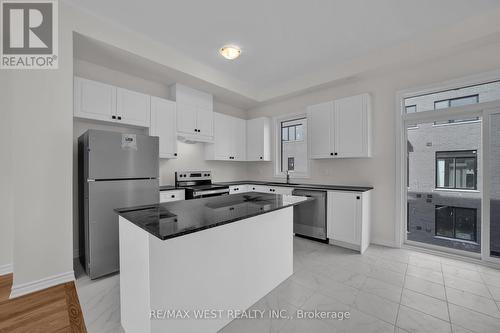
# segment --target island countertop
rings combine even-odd
[[[306,197],[283,196],[278,194],[248,192],[244,193],[191,200],[187,200],[143,206],[115,209],[118,215],[122,217],[162,240],[169,239],[234,222],[306,202],[314,199]]]

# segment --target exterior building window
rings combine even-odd
[[[446,206],[436,205],[435,208],[435,235],[437,236],[462,240],[476,242],[477,240],[477,224],[476,219],[477,213],[477,209]]]
[[[304,139],[304,135],[303,124],[293,125],[289,125],[288,127],[284,121],[282,124],[282,141],[301,141]]]
[[[409,106],[405,106],[405,109],[406,113],[415,113],[417,110],[417,106],[415,105],[407,105]]]
[[[479,95],[474,95],[437,101],[434,102],[434,110],[454,107],[475,104],[479,102]],[[476,121],[480,120],[477,116],[473,118],[458,119],[443,121],[437,121],[433,123],[436,125],[449,124]]]
[[[279,173],[283,173],[287,171],[293,171],[294,175],[299,176],[308,176],[308,161],[307,138],[307,118],[295,118],[279,121],[278,124],[277,133],[281,132],[280,143],[281,148],[280,153]]]
[[[477,190],[477,151],[473,150],[471,151],[458,151],[436,152],[436,188],[450,189]]]

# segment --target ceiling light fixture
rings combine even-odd
[[[219,49],[219,53],[225,58],[229,60],[233,60],[239,57],[241,53],[241,49],[239,47],[232,45],[225,45]]]

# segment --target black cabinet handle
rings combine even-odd
[[[112,115],[112,119],[116,119],[116,116],[114,115]]]
[[[232,210],[230,211],[234,210],[234,207],[230,207],[229,210]]]
[[[123,118],[120,116],[117,117],[119,121],[120,120]]]
[[[360,196],[357,196],[356,199],[360,200]]]
[[[261,155],[260,159],[262,160],[263,158]]]
[[[255,190],[255,187],[251,188],[254,190]]]
[[[336,152],[333,154],[336,156],[339,154]]]
[[[331,156],[333,156],[333,153],[330,153]]]
[[[175,198],[175,195],[171,195],[171,198]]]
[[[177,153],[174,153],[174,156],[177,156]]]

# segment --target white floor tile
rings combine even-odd
[[[416,333],[432,333],[436,332],[443,333],[451,332],[451,326],[449,322],[434,317],[413,309],[409,308],[405,306],[401,305],[398,315],[396,326],[401,328],[409,332]]]
[[[392,284],[396,286],[401,287],[404,285],[404,274],[398,273],[380,268],[376,267],[370,272],[368,276],[372,278],[377,279],[384,282]]]
[[[399,303],[401,298],[402,288],[393,284],[388,283],[372,278],[367,278],[361,290],[367,292],[374,294],[387,299],[394,302]]]
[[[361,291],[356,298],[354,305],[354,307],[361,311],[394,325],[396,320],[399,304],[398,303],[392,302],[379,296],[369,293]]]
[[[444,276],[445,286],[469,292],[473,294],[485,297],[492,297],[488,289],[485,284],[452,276],[447,275]]]
[[[422,258],[418,257],[411,256],[408,263],[410,265],[416,266],[418,267],[436,271],[441,271],[441,265],[440,261],[436,261]]]
[[[500,320],[453,304],[449,304],[449,308],[451,320],[452,323],[465,328],[476,332],[485,333],[496,333],[500,332]]]
[[[382,269],[385,269],[399,273],[404,274],[406,273],[407,265],[406,263],[403,263],[384,258],[381,258],[375,262],[375,266]]]
[[[443,285],[425,280],[420,278],[409,275],[407,275],[405,279],[405,283],[404,288],[423,294],[443,300],[446,300],[445,289]]]
[[[407,271],[406,274],[412,276],[416,277],[432,282],[442,284],[444,284],[443,275],[441,271],[432,270],[412,265],[408,265]]]
[[[414,309],[433,316],[446,321],[449,321],[449,318],[447,304],[445,301],[441,300],[422,294],[406,289],[404,289],[402,295],[401,304]]]
[[[483,280],[480,274],[476,271],[443,264],[442,263],[443,275],[445,276],[447,275],[456,277],[477,282],[483,283]]]
[[[452,332],[455,333],[474,333],[474,332],[459,326],[457,325],[453,325],[452,323]]]
[[[308,288],[289,279],[281,284],[267,295],[271,297],[276,297],[283,301],[293,305],[298,308],[301,307],[314,292],[314,289]]]
[[[446,288],[447,299],[449,303],[452,303],[456,305],[462,306],[466,308],[492,316],[500,319],[500,312],[494,300],[480,296],[472,294],[468,292],[451,288]]]
[[[368,314],[353,308],[350,314],[350,319],[338,323],[335,327],[339,332],[360,333],[390,333],[394,332],[394,326],[386,322]]]
[[[486,273],[482,273],[484,272],[480,273],[483,280],[487,285],[495,286],[496,287],[500,287],[500,277],[498,274]]]
[[[347,320],[294,320],[264,318],[260,320],[235,320],[220,331],[226,333],[256,332],[277,333],[304,332],[308,333],[325,332],[365,333],[376,332],[384,333],[431,332],[477,333],[500,332],[500,270],[467,262],[404,249],[394,249],[381,246],[370,246],[364,256],[354,251],[299,238],[294,238],[294,275],[251,307],[262,309],[285,310],[292,315],[299,309],[334,311],[349,311],[351,317]],[[120,323],[119,290],[119,275],[92,281],[82,272],[81,267],[75,266],[77,278],[76,284],[88,333],[123,333]]]

